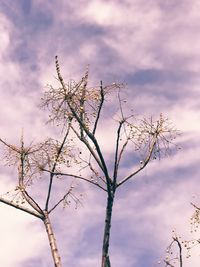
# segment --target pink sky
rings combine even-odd
[[[171,238],[171,230],[175,228],[183,236],[190,236],[189,219],[193,211],[190,202],[200,203],[198,186],[199,182],[200,124],[199,86],[200,60],[200,4],[198,0],[176,0],[172,1],[154,0],[137,0],[111,1],[95,0],[91,1],[81,0],[74,1],[2,0],[0,6],[0,109],[1,137],[12,143],[18,143],[23,128],[26,141],[37,141],[52,134],[52,129],[45,125],[45,114],[37,108],[46,83],[55,83],[55,71],[54,56],[59,55],[64,79],[79,79],[89,63],[90,67],[90,83],[96,85],[101,80],[108,82],[126,82],[128,86],[127,97],[136,114],[154,115],[162,113],[170,118],[183,135],[178,139],[183,149],[177,154],[152,163],[135,179],[119,190],[114,210],[111,239],[111,257],[114,267],[155,267],[158,260],[164,256],[164,251]],[[89,267],[100,266],[100,258],[104,216],[104,206],[105,196],[96,189],[85,184],[82,189],[84,193],[83,206],[75,210],[73,205],[68,209],[59,209],[53,217],[54,226],[63,259],[63,266],[80,267]],[[46,234],[40,221],[0,203],[0,237],[2,245],[0,251],[0,266],[9,267],[46,267],[52,265]],[[15,171],[10,172],[1,164],[0,193],[4,193],[13,188],[15,183]],[[108,133],[102,143],[106,154],[111,153],[112,135],[108,132],[110,121],[101,126],[100,133]],[[199,246],[190,260],[186,260],[184,267],[199,267]],[[126,164],[122,169],[126,171]]]

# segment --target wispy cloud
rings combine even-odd
[[[55,75],[54,56],[59,55],[63,75],[66,79],[71,78],[79,79],[89,63],[90,65],[90,83],[97,85],[102,78],[105,83],[116,81],[128,83],[127,90],[124,96],[127,100],[127,105],[137,114],[153,115],[163,113],[168,116],[183,133],[179,140],[183,147],[179,154],[153,163],[133,181],[120,190],[114,210],[114,218],[112,227],[112,254],[113,266],[120,267],[152,266],[164,251],[170,238],[171,230],[174,226],[180,233],[188,231],[188,218],[192,210],[189,204],[192,195],[198,194],[199,172],[199,123],[200,117],[199,100],[199,41],[199,4],[198,0],[186,1],[148,1],[143,0],[109,1],[100,0],[88,1],[47,1],[37,0],[9,1],[2,0],[0,4],[0,114],[1,136],[11,142],[18,142],[23,127],[26,140],[39,140],[52,133],[52,129],[44,126],[45,116],[37,107],[46,83],[56,83]],[[76,211],[72,208],[64,211],[60,210],[58,216],[63,216],[62,220],[57,221],[56,215],[53,219],[65,265],[87,267],[99,266],[104,216],[104,194],[85,186],[87,193],[83,207]],[[42,226],[28,216],[1,205],[0,235],[5,245],[0,250],[0,262],[2,266],[10,267],[17,266],[49,266],[51,261]],[[113,136],[113,117],[100,126],[100,136],[107,132],[107,136],[101,140],[105,153],[110,156],[114,141]],[[12,177],[1,175],[1,192],[6,191]],[[192,260],[192,267],[198,266],[198,258],[196,255]],[[117,112],[114,107],[110,112],[114,118]],[[22,240],[27,240],[31,231],[30,240],[23,245]],[[129,164],[122,166],[125,172]]]

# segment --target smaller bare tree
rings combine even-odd
[[[172,240],[171,242],[167,248],[166,251],[166,256],[164,260],[165,266],[166,267],[183,267],[183,248],[182,250],[183,244],[184,242],[180,240],[181,238],[182,237],[178,237],[174,230],[173,233]],[[161,263],[160,261],[159,263]]]
[[[69,134],[70,127],[67,127],[61,142],[51,139],[45,140],[47,141],[34,145],[32,144],[26,147],[24,144],[23,137],[21,139],[20,146],[11,145],[2,139],[0,141],[3,146],[4,155],[4,159],[7,165],[17,167],[18,173],[14,192],[8,192],[4,195],[0,197],[0,202],[13,207],[27,213],[40,219],[44,224],[47,234],[55,267],[61,267],[61,260],[57,246],[55,235],[50,218],[50,214],[57,208],[60,203],[68,204],[71,198],[77,202],[79,200],[74,193],[72,183],[63,194],[62,198],[58,199],[54,204],[50,203],[52,196],[53,183],[55,183],[56,176],[54,173],[59,171],[62,164],[68,163],[68,167],[74,161],[73,148],[68,143],[67,138]],[[43,171],[44,167],[48,171],[49,179],[48,184],[46,187],[46,195],[44,198],[45,206],[42,208],[38,200],[29,193],[29,186],[36,181],[38,177],[48,179],[47,173]],[[40,185],[38,185],[37,192],[39,193],[40,189]]]
[[[196,233],[199,227],[200,223],[200,209],[196,204],[192,203],[190,204],[194,207],[194,211],[190,219],[190,231],[191,235],[192,235],[190,239],[186,238],[184,241],[182,237],[177,235],[173,229],[173,231],[172,240],[169,246],[167,247],[166,252],[166,256],[164,260],[165,266],[166,267],[183,267],[185,260],[191,258],[192,252],[192,250],[200,244],[200,239],[192,237],[194,233]],[[161,261],[159,261],[160,265]]]

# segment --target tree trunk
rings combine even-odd
[[[53,256],[54,266],[57,267],[62,267],[61,260],[57,247],[56,241],[52,227],[50,219],[47,212],[44,212],[45,217],[44,219],[44,223],[46,231],[48,236],[49,242],[51,248],[52,258]]]
[[[114,195],[112,196],[108,196],[107,201],[106,215],[105,220],[104,234],[103,241],[102,256],[102,260],[101,267],[111,267],[109,256],[109,251],[110,235],[111,221],[112,215],[112,211],[114,199]]]

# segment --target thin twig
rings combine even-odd
[[[190,204],[195,208],[198,210],[200,210],[200,208],[193,203],[191,202]]]
[[[55,172],[51,174],[57,176],[61,175],[59,176],[64,176],[73,177],[73,178],[87,181],[87,182],[92,184],[100,188],[105,191],[107,191],[106,189],[97,183],[93,181],[78,175],[66,173],[59,172]],[[42,170],[49,173],[51,173],[51,171],[44,169]]]
[[[70,190],[62,197],[64,198],[62,198],[49,210],[48,214],[50,214],[61,202],[65,200],[67,196],[71,193],[72,188],[70,188]]]
[[[146,166],[150,160],[156,144],[157,140],[157,135],[159,134],[155,133],[154,136],[154,137],[151,147],[149,151],[149,153],[144,161],[142,166],[134,172],[129,175],[122,180],[117,184],[117,187],[121,186],[121,185],[134,176],[146,167]]]
[[[113,180],[113,184],[115,187],[117,178],[118,170],[118,165],[119,167],[118,162],[119,162],[118,159],[119,142],[120,139],[121,129],[124,122],[124,120],[123,120],[119,122],[119,126],[117,132],[117,138],[116,142],[115,157],[114,167]]]
[[[100,91],[101,99],[97,114],[97,115],[94,126],[93,130],[92,134],[93,133],[94,136],[97,128],[97,127],[100,116],[101,111],[103,106],[104,100],[104,94],[102,80],[100,83]]]

